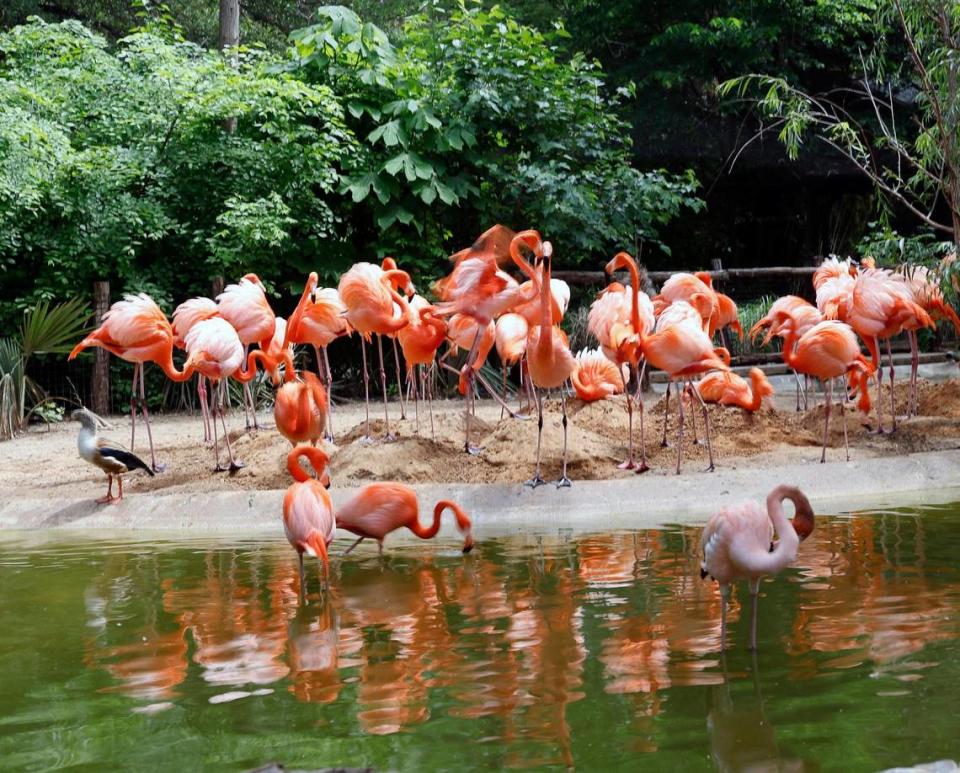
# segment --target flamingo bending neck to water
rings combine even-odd
[[[287,467],[295,482],[288,487],[283,500],[283,513],[284,531],[289,542],[298,554],[301,596],[305,592],[304,553],[316,557],[319,561],[322,574],[322,585],[326,587],[329,568],[328,547],[334,538],[336,527],[333,505],[329,493],[320,481],[330,457],[323,450],[310,446],[296,446],[287,455]],[[301,457],[306,457],[315,471],[315,478],[311,478],[301,467],[299,461]]]
[[[773,489],[767,497],[765,511],[757,502],[748,502],[738,506],[724,508],[710,518],[701,536],[701,548],[703,559],[700,570],[701,578],[710,576],[719,583],[722,597],[721,630],[721,649],[725,649],[726,613],[731,583],[738,579],[748,579],[753,603],[752,607],[750,648],[756,650],[757,609],[760,578],[775,574],[795,560],[800,542],[807,538],[814,528],[814,513],[806,496],[797,488],[781,484]],[[793,502],[796,511],[793,520],[787,520],[782,503],[787,499]]]

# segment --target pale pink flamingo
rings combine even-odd
[[[114,303],[104,315],[101,325],[73,348],[68,358],[72,360],[87,347],[99,347],[135,365],[131,395],[131,452],[135,450],[136,408],[142,412],[147,431],[151,457],[151,468],[158,473],[162,468],[156,463],[145,393],[143,366],[145,362],[154,362],[162,368],[167,377],[176,382],[186,382],[195,371],[185,366],[184,371],[178,371],[173,363],[172,355],[174,343],[172,326],[155,302],[146,294],[126,295],[123,300]]]
[[[217,297],[218,308],[221,316],[233,327],[244,349],[244,357],[249,350],[250,345],[255,343],[265,350],[275,334],[275,316],[266,298],[264,287],[257,274],[249,273],[241,278],[238,283],[229,285]],[[246,427],[250,430],[251,422],[248,406],[252,415],[252,428],[258,429],[255,399],[248,381],[243,387]]]
[[[799,543],[807,538],[814,528],[814,513],[806,496],[797,488],[781,484],[771,491],[766,500],[766,510],[756,502],[748,502],[738,506],[724,508],[710,517],[701,537],[701,548],[703,559],[700,572],[702,578],[710,576],[719,583],[722,597],[721,626],[721,650],[726,647],[726,613],[731,583],[739,579],[748,579],[752,601],[750,649],[756,650],[757,608],[760,581],[762,577],[775,574],[796,560]],[[789,498],[796,508],[793,520],[787,520],[782,503]]]
[[[184,340],[187,333],[196,323],[204,319],[219,316],[219,308],[214,300],[204,297],[196,297],[183,302],[175,309],[171,320],[174,337],[174,345],[179,348],[185,348]],[[204,443],[212,442],[211,416],[206,381],[206,377],[197,373],[197,392],[200,405],[204,429]]]
[[[304,553],[318,558],[323,575],[323,585],[326,586],[329,569],[328,547],[334,538],[336,527],[333,505],[329,493],[319,480],[324,473],[329,458],[323,450],[310,446],[295,446],[286,457],[288,470],[295,480],[287,489],[283,502],[283,515],[284,529],[287,539],[298,555],[301,596],[305,593]],[[314,469],[316,478],[312,478],[304,471],[299,462],[300,457],[306,457]]]
[[[495,326],[495,345],[498,356],[501,362],[503,381],[502,386],[504,403],[507,398],[507,378],[509,372],[515,364],[520,363],[521,371],[518,392],[518,410],[520,410],[520,395],[528,383],[524,370],[523,359],[526,353],[526,348],[529,324],[524,316],[511,312],[501,315],[497,320]],[[505,413],[502,407],[501,419]]]

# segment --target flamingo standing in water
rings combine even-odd
[[[325,288],[317,289],[318,277],[317,272],[311,272],[309,276],[299,303],[287,322],[287,340],[291,343],[310,344],[314,349],[318,372],[325,381],[328,398],[328,411],[326,431],[326,438],[332,442],[332,374],[327,349],[330,343],[342,336],[352,335],[352,330],[346,319],[347,308],[343,303],[336,288]]]
[[[244,349],[244,357],[249,350],[250,345],[256,343],[264,350],[268,347],[275,333],[276,318],[266,298],[264,287],[257,274],[249,273],[241,278],[238,283],[229,285],[217,297],[218,309],[221,315],[234,329]],[[246,429],[252,428],[249,410],[252,414],[252,427],[258,430],[255,399],[248,381],[243,386]]]
[[[347,310],[345,316],[353,329],[360,333],[361,338],[366,409],[366,440],[370,441],[369,406],[369,375],[366,362],[366,344],[374,334],[381,336],[395,333],[409,324],[409,306],[406,298],[397,291],[396,286],[411,286],[410,278],[406,272],[395,270],[383,271],[381,267],[365,262],[355,264],[341,277],[338,289],[339,295]],[[385,440],[391,440],[395,437],[390,432],[381,338],[378,339],[385,422]]]
[[[73,348],[68,357],[70,361],[87,347],[100,347],[127,361],[134,363],[134,371],[131,395],[131,452],[135,449],[136,414],[138,407],[142,413],[147,431],[151,460],[151,469],[156,472],[163,470],[156,463],[145,393],[143,367],[146,362],[154,362],[162,368],[167,377],[176,382],[186,382],[193,374],[194,370],[186,366],[182,371],[177,371],[172,358],[174,336],[171,324],[155,302],[147,294],[141,293],[137,295],[126,295],[123,300],[114,303],[104,316],[101,325]]]
[[[750,649],[756,650],[757,610],[760,579],[765,576],[776,574],[795,560],[800,542],[806,539],[814,530],[814,513],[806,496],[797,488],[782,484],[771,491],[766,500],[766,510],[756,502],[748,502],[738,506],[724,508],[710,518],[701,536],[702,563],[700,572],[702,578],[710,576],[719,583],[722,597],[721,628],[721,649],[725,649],[726,633],[726,613],[731,583],[738,579],[749,580],[752,604]],[[792,500],[796,513],[791,521],[785,517],[783,502],[787,499]]]
[[[315,374],[303,371],[297,379],[284,383],[275,395],[274,414],[276,427],[283,436],[294,445],[309,441],[314,445],[323,437],[327,422],[328,412],[328,395],[321,381]]]
[[[323,585],[326,585],[329,568],[328,547],[334,538],[336,527],[333,505],[329,493],[319,480],[323,474],[329,458],[323,450],[310,446],[295,446],[286,457],[288,470],[295,480],[287,489],[283,502],[283,515],[284,529],[287,539],[298,555],[301,595],[305,591],[304,553],[318,558],[323,574]],[[312,478],[304,471],[299,462],[301,457],[305,457],[314,469],[316,478]]]
[[[858,385],[861,391],[860,408],[865,412],[869,411],[868,377],[871,371],[870,365],[861,353],[856,335],[848,324],[829,320],[819,323],[798,338],[793,322],[785,312],[781,312],[777,321],[784,334],[783,358],[787,365],[797,372],[814,377],[826,382],[824,431],[821,463],[825,462],[832,397],[833,378],[848,376],[852,385]],[[849,462],[849,451],[844,403],[841,398],[840,405],[844,431],[846,458]]]
[[[418,392],[422,391],[428,398],[431,430],[431,436],[435,440],[434,422],[432,408],[432,387],[428,388],[428,381],[432,380],[432,371],[437,351],[446,338],[448,327],[447,322],[436,314],[436,308],[419,295],[415,295],[410,301],[411,319],[409,324],[398,331],[397,335],[407,366],[407,382],[412,383],[415,402],[416,430],[419,434],[419,399]]]
[[[336,510],[337,526],[358,535],[358,539],[345,551],[344,556],[350,552],[366,538],[376,539],[382,555],[384,538],[391,532],[404,526],[421,539],[431,539],[439,532],[441,516],[444,510],[450,509],[454,514],[458,528],[465,536],[462,552],[467,553],[473,548],[472,525],[470,518],[458,504],[448,500],[438,501],[435,506],[432,525],[422,525],[419,519],[419,505],[415,491],[408,485],[391,482],[380,482],[365,485],[346,503]]]
[[[551,250],[544,250],[543,274],[540,283],[541,316],[539,325],[528,330],[527,357],[528,370],[536,398],[538,414],[538,435],[535,472],[533,477],[525,483],[533,488],[544,483],[540,471],[543,418],[543,400],[540,390],[550,390],[564,385],[576,368],[576,359],[570,350],[562,330],[553,324],[551,304],[550,276]],[[563,442],[563,456],[561,477],[557,482],[557,487],[568,487],[572,484],[567,474],[568,436],[568,422],[565,395],[561,389],[560,399],[562,412]]]

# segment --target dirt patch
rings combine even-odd
[[[371,421],[372,443],[365,439],[363,405],[338,406],[334,415],[337,445],[332,448],[331,475],[335,486],[353,486],[369,481],[516,483],[532,476],[537,440],[536,413],[524,421],[501,419],[498,405],[481,401],[472,439],[483,450],[475,456],[464,453],[462,404],[442,401],[435,406],[433,436],[426,410],[421,411],[418,435],[410,406],[407,421],[398,420],[399,409],[391,404],[391,429],[398,439],[383,443],[384,419]],[[274,429],[230,432],[236,455],[247,465],[234,475],[212,473],[213,451],[203,443],[199,418],[176,416],[156,419],[154,433],[158,460],[168,465],[166,471],[152,478],[140,473],[128,477],[128,491],[180,492],[285,488],[291,482],[284,462],[290,446]],[[766,406],[752,416],[736,408],[708,407],[715,460],[719,467],[749,465],[747,460],[761,456],[768,464],[818,459],[823,427],[823,407],[799,413]],[[30,496],[72,497],[103,494],[103,476],[76,456],[76,425],[69,422],[50,431],[38,430],[1,447],[0,491],[5,497],[29,492]],[[852,458],[861,458],[958,447],[960,440],[960,382],[919,383],[920,417],[903,421],[894,435],[871,435],[866,418],[848,407],[846,417]],[[627,413],[623,397],[587,404],[572,399],[568,405],[569,476],[574,479],[605,479],[633,476],[615,466],[626,457]],[[671,399],[667,430],[668,447],[662,447],[664,399],[647,404],[644,420],[650,475],[670,474],[676,466],[678,416],[675,397]],[[558,399],[545,400],[542,446],[543,474],[547,480],[559,477],[563,440],[562,416]],[[703,412],[685,403],[684,471],[697,472],[707,465]],[[831,414],[828,459],[842,459],[843,427],[838,407]],[[109,436],[128,444],[129,422],[119,416]],[[898,383],[895,394],[899,413],[905,413],[909,386]],[[634,435],[639,457],[640,412],[634,412]],[[137,453],[146,458],[145,437],[138,436]],[[884,413],[889,420],[889,391],[884,387]],[[699,444],[693,444],[694,421]]]

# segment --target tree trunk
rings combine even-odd
[[[111,405],[110,396],[110,382],[109,353],[103,349],[98,347],[94,349],[95,359],[91,382],[91,408],[93,412],[101,416],[106,415],[110,412]],[[109,282],[103,281],[98,281],[93,284],[94,309],[97,325],[101,324],[104,316],[110,307],[110,289]]]
[[[236,49],[239,45],[240,39],[240,0],[220,0],[219,7],[219,49],[223,52]],[[237,121],[236,116],[224,120],[223,127],[226,132],[231,133],[236,131]],[[236,67],[237,62],[235,53],[230,55],[229,59],[231,66]]]

